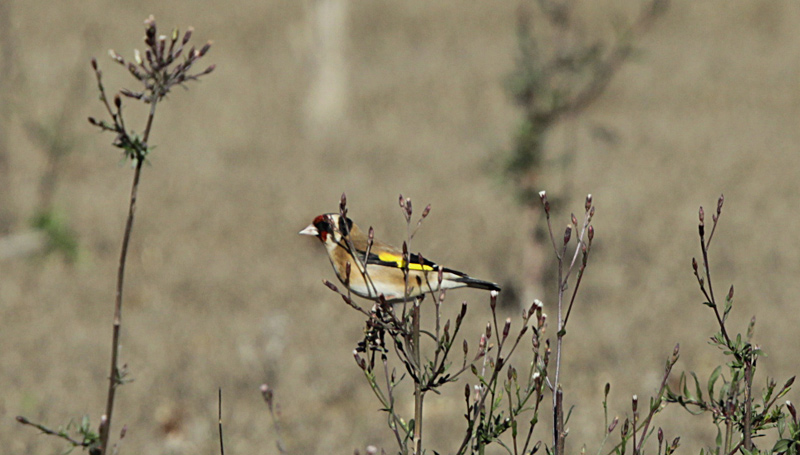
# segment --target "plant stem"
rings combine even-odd
[[[420,300],[416,298],[412,314],[412,337],[414,347],[412,353],[414,357],[414,362],[417,366],[419,375],[415,383],[415,406],[414,445],[414,455],[422,455],[422,432],[423,404],[424,392],[422,389],[422,378],[420,336]]]
[[[100,451],[101,455],[107,454],[115,398],[116,387],[121,384],[121,375],[118,361],[120,344],[123,289],[126,260],[134,221],[140,176],[142,167],[144,163],[144,157],[140,156],[136,161],[130,197],[128,214],[122,243],[118,269],[113,327],[111,363],[104,424],[100,427]],[[151,129],[157,103],[155,95],[151,100],[151,106],[146,128],[143,137],[143,143],[147,143]]]

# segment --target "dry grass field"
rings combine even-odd
[[[399,193],[434,207],[413,245],[427,256],[479,277],[519,288],[525,280],[521,245],[533,229],[499,172],[520,115],[504,93],[503,80],[514,66],[516,1],[347,2],[345,10],[324,12],[342,28],[319,26],[321,12],[313,1],[65,2],[11,0],[3,6],[0,64],[0,146],[8,161],[0,183],[4,234],[23,231],[41,202],[39,190],[47,165],[43,132],[61,131],[55,144],[70,150],[59,164],[53,201],[80,239],[79,259],[71,264],[57,254],[0,262],[0,450],[10,454],[59,453],[66,445],[13,421],[18,414],[56,426],[87,413],[96,423],[104,407],[116,270],[132,174],[106,135],[99,135],[85,120],[102,114],[88,60],[98,56],[109,89],[129,85],[128,76],[105,56],[111,47],[129,59],[142,44],[143,20],[152,13],[161,28],[195,26],[194,42],[214,41],[206,62],[218,65],[215,72],[186,91],[178,89],[159,107],[151,142],[158,145],[143,173],[126,280],[122,356],[135,381],[119,390],[114,433],[127,424],[122,453],[217,454],[216,389],[222,387],[228,453],[277,453],[271,420],[257,388],[265,381],[275,388],[281,409],[284,441],[292,454],[347,454],[370,443],[394,450],[393,438],[350,352],[362,335],[362,319],[320,283],[334,276],[320,244],[296,233],[317,214],[336,210],[340,194],[347,191],[351,217],[389,242],[401,244],[406,229],[396,201]],[[770,355],[760,360],[759,387],[768,375],[782,381],[800,370],[800,246],[800,82],[800,5],[790,1],[676,1],[640,42],[637,57],[625,65],[601,98],[584,113],[561,123],[547,142],[550,159],[574,149],[575,161],[567,170],[546,171],[541,187],[562,198],[565,210],[580,212],[586,192],[594,194],[596,235],[592,259],[567,337],[564,388],[573,410],[567,448],[596,450],[602,434],[602,385],[612,382],[612,414],[625,415],[631,395],[650,396],[656,391],[663,363],[678,341],[683,351],[675,372],[694,370],[703,378],[723,359],[706,341],[716,327],[691,275],[690,260],[699,253],[696,231],[698,205],[712,208],[721,192],[727,199],[712,253],[716,286],[738,290],[731,325],[739,332],[757,314],[756,340]],[[433,450],[451,454],[463,423],[462,385],[455,385],[451,396],[430,397],[426,430]],[[672,409],[657,421],[670,438],[682,434],[682,454],[713,443],[711,419]],[[639,2],[584,2],[579,9],[589,35],[608,40],[615,16],[632,17]],[[478,291],[458,290],[448,294],[450,318],[462,299],[470,301],[467,332],[475,344],[488,315],[488,298]],[[127,116],[141,132],[144,110],[130,103]],[[505,302],[503,317],[516,317],[523,302]],[[537,437],[550,441],[544,427]]]

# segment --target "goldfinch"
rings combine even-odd
[[[394,303],[402,301],[406,298],[406,291],[403,254],[401,250],[376,240],[369,247],[369,238],[349,218],[333,213],[318,215],[309,226],[299,232],[299,234],[315,236],[324,244],[338,279],[353,293],[366,299],[377,300],[382,294],[387,302]],[[439,291],[439,270],[440,266],[415,254],[410,254],[408,268],[408,285],[407,298],[412,299],[426,293]],[[462,272],[442,267],[442,276],[441,289],[468,287],[493,291],[500,291],[500,287],[494,283],[473,278]],[[347,275],[348,263],[350,268],[349,279]]]

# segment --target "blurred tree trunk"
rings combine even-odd
[[[341,122],[345,117],[348,97],[347,82],[346,48],[348,35],[347,30],[348,4],[350,0],[315,0],[309,12],[309,27],[311,38],[311,82],[306,103],[306,127],[311,136],[317,139],[326,139],[340,129]]]

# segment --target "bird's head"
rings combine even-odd
[[[327,246],[332,246],[338,244],[347,235],[358,229],[349,218],[333,213],[328,213],[316,217],[311,224],[298,233],[302,235],[310,235],[315,236]]]

